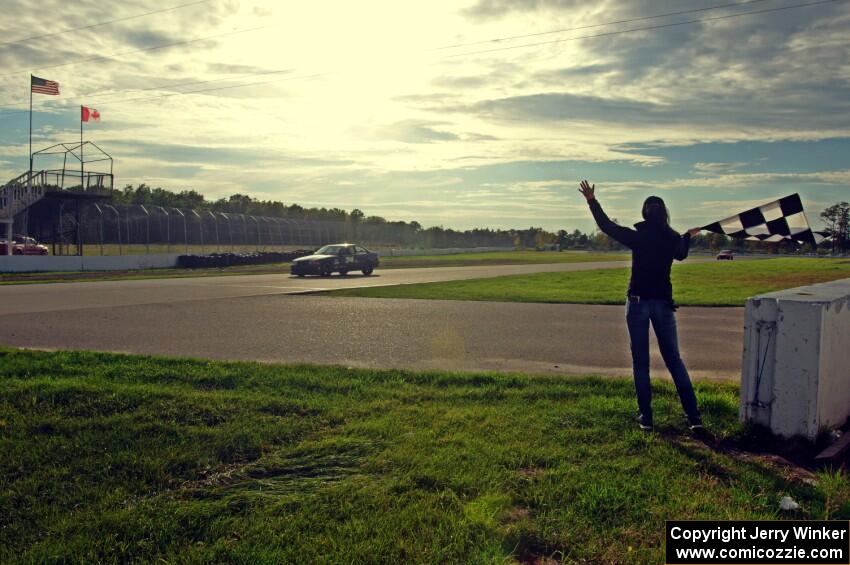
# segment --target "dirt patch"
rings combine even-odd
[[[755,463],[770,469],[780,475],[789,482],[799,482],[811,485],[816,484],[816,477],[813,471],[813,455],[816,451],[811,448],[807,449],[805,454],[801,453],[799,446],[788,453],[777,450],[766,450],[762,451],[748,450],[739,445],[716,440],[714,437],[698,438],[682,436],[675,439],[678,444],[692,449],[703,450],[708,450],[724,454],[739,461],[750,463]]]
[[[506,512],[502,518],[502,522],[507,525],[513,524],[530,518],[531,514],[530,510],[525,507],[514,507]]]
[[[516,472],[521,476],[527,478],[533,478],[541,476],[545,473],[545,469],[540,467],[530,467],[526,468],[521,468]]]
[[[558,565],[562,562],[550,556],[545,556],[527,554],[519,557],[519,562],[523,565]]]

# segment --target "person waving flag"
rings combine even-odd
[[[596,198],[595,186],[583,180],[578,191],[585,197],[591,213],[600,230],[632,251],[632,270],[627,294],[626,315],[638,408],[638,425],[641,430],[653,430],[653,414],[651,400],[649,333],[650,324],[654,330],[662,357],[672,377],[691,430],[700,435],[705,433],[697,401],[688,372],[679,352],[677,327],[671,279],[671,266],[674,260],[681,261],[688,257],[691,238],[700,232],[702,228],[692,228],[682,235],[671,228],[668,209],[660,196],[650,196],[644,201],[641,212],[644,221],[635,224],[634,229],[619,225],[609,218]]]

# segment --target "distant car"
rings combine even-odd
[[[48,247],[38,243],[34,238],[18,235],[13,236],[12,255],[48,255]],[[0,255],[6,255],[8,243],[5,239],[0,242]]]
[[[379,264],[378,255],[359,245],[351,244],[334,244],[324,246],[311,255],[293,260],[291,266],[291,273],[299,277],[310,274],[324,276],[329,276],[334,272],[339,272],[342,276],[351,271],[360,271],[365,275],[370,275]]]
[[[718,253],[716,257],[716,260],[733,260],[734,258],[734,254],[732,250],[723,250]]]

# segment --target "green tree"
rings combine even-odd
[[[721,234],[713,233],[708,236],[709,249],[715,252],[726,247],[728,239],[725,235]]]
[[[826,208],[820,215],[820,216],[826,224],[827,230],[832,237],[832,252],[845,251],[847,247],[848,233],[848,228],[850,228],[850,204],[847,202],[839,202]]]

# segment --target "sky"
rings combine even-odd
[[[0,178],[12,178],[28,169],[29,73],[60,83],[61,96],[34,95],[33,149],[79,140],[79,105],[99,109],[103,121],[86,125],[85,136],[114,157],[115,186],[143,183],[176,191],[192,188],[213,199],[236,193],[302,205],[361,209],[368,215],[461,229],[477,227],[591,230],[594,224],[576,187],[584,177],[596,184],[599,201],[611,216],[626,224],[638,221],[641,201],[654,193],[667,201],[675,229],[699,226],[798,191],[813,225],[819,226],[818,213],[833,202],[850,200],[850,0],[627,0],[490,0],[254,2],[229,0],[126,1],[122,3],[4,0],[0,31]]]

